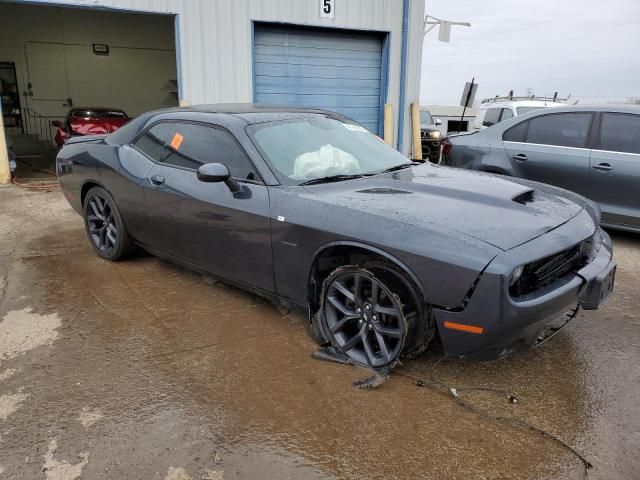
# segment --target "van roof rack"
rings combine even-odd
[[[558,98],[558,92],[555,92],[552,97],[531,95],[529,96],[514,96],[512,89],[507,96],[502,96],[496,95],[495,97],[482,100],[481,104],[488,103],[506,101],[529,100],[533,100],[555,102],[566,103],[572,95],[569,95],[565,98]]]

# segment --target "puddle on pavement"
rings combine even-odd
[[[0,452],[0,465],[10,473],[41,470],[43,463],[62,458],[88,478],[147,478],[152,471],[163,479],[171,473],[197,479],[210,472],[223,472],[224,478],[583,478],[583,464],[572,452],[534,430],[488,417],[510,417],[536,426],[578,449],[590,444],[587,433],[595,411],[588,391],[589,359],[583,357],[573,335],[559,334],[549,346],[517,357],[487,363],[442,360],[437,353],[404,364],[380,390],[354,391],[350,382],[367,374],[364,370],[311,359],[314,344],[305,333],[300,314],[285,315],[264,300],[143,254],[120,263],[109,263],[78,247],[85,240],[79,228],[72,236],[77,254],[23,257],[13,274],[18,284],[31,286],[28,302],[19,298],[19,287],[8,285],[16,304],[45,318],[56,314],[63,323],[57,327],[58,338],[48,352],[36,355],[29,367],[3,381],[25,386],[25,395],[30,395],[11,416],[12,425],[34,425],[3,432],[0,442],[10,444],[20,464]],[[455,389],[474,412],[460,406],[443,389],[415,387],[415,380],[435,380]],[[42,238],[29,251],[42,250],[52,239]],[[47,455],[53,440],[56,444],[54,460]],[[511,394],[519,400],[515,405],[508,400]]]

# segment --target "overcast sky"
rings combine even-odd
[[[465,82],[475,76],[479,87],[477,99],[506,94],[512,89],[518,94],[524,94],[529,87],[538,95],[552,95],[556,90],[562,98],[569,94],[580,99],[582,103],[600,103],[640,95],[640,0],[426,0],[426,13],[442,19],[471,22],[471,27],[452,27],[451,43],[438,42],[436,28],[425,36],[421,85],[421,104],[458,105]]]

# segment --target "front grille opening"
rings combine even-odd
[[[512,297],[519,297],[528,294],[545,287],[561,279],[570,273],[579,269],[584,266],[587,258],[585,248],[587,240],[561,252],[530,263],[525,266],[522,274],[519,280],[510,287],[509,292]]]

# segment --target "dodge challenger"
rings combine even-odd
[[[436,338],[446,355],[470,358],[496,358],[540,344],[576,316],[579,309],[597,309],[612,291],[616,267],[609,236],[600,227],[600,210],[594,203],[572,192],[529,181],[412,162],[349,118],[320,110],[283,108],[238,104],[167,109],[143,114],[111,134],[70,138],[57,156],[57,171],[65,197],[83,218],[89,242],[97,255],[112,262],[127,257],[135,246],[192,269],[213,274],[224,281],[308,313],[308,331],[316,341],[352,363],[376,369],[391,368],[403,356],[418,356]]]

